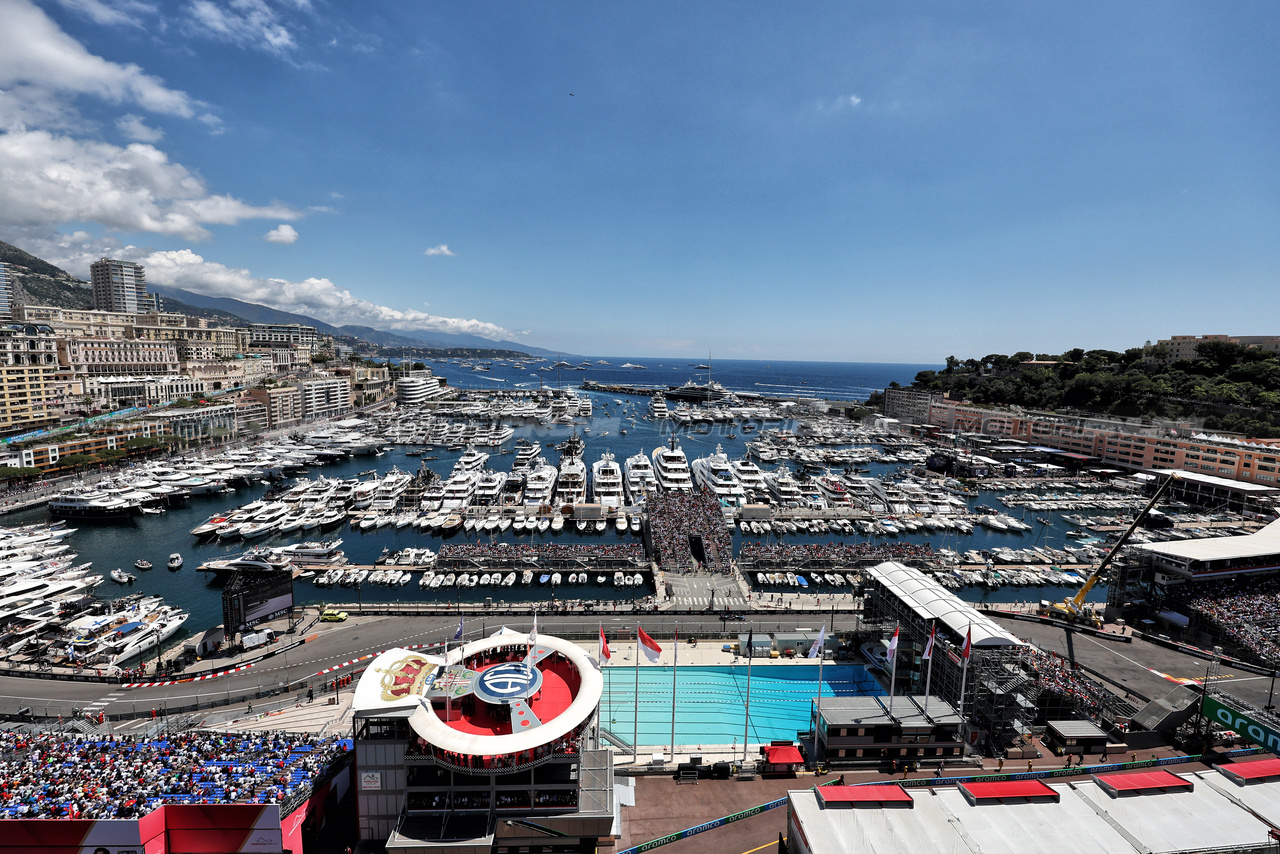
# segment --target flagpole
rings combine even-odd
[[[959,708],[961,720],[960,727],[960,732],[962,740],[962,745],[967,745],[967,719],[964,712],[965,702],[965,696],[967,677],[967,670],[969,662],[970,649],[963,649],[965,654],[962,665],[962,680],[959,699]],[[971,634],[971,626],[970,624],[969,632],[966,636],[966,647],[969,646]]]
[[[746,696],[746,704],[744,714],[744,732],[743,761],[745,764],[747,757],[747,743],[749,736],[749,713],[751,690],[751,665],[753,657],[753,641],[752,637],[753,633],[749,633]]]
[[[890,664],[891,681],[890,690],[890,698],[888,708],[888,713],[892,715],[896,682],[897,635],[899,630],[898,626],[895,626],[895,634],[893,646],[893,653]]]
[[[929,696],[931,681],[931,677],[932,661],[934,653],[933,647],[934,635],[936,628],[936,624],[931,627],[931,633],[928,652],[929,652],[926,677],[925,696],[925,700],[923,712],[927,718],[929,700]]]
[[[635,641],[635,683],[633,731],[633,764],[638,763],[638,721],[640,696],[639,691],[639,664],[638,662],[640,654],[639,627],[637,622],[636,628]]]
[[[673,764],[675,761],[676,745],[675,738],[676,716],[676,694],[678,663],[678,621],[675,622],[675,631],[673,639],[673,669],[671,735],[671,757]]]
[[[818,690],[816,710],[813,727],[815,755],[817,753],[818,739],[819,741],[818,731],[821,719],[821,707],[824,684],[823,679],[823,666],[825,655],[825,650],[820,648],[818,652],[819,661]],[[818,642],[821,646],[825,646],[825,632],[820,632]],[[832,619],[832,628],[834,631],[834,623]]]

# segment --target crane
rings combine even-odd
[[[1084,604],[1089,593],[1136,528],[1146,517],[1175,480],[1180,479],[1180,475],[1174,473],[1158,486],[1150,500],[1135,517],[1074,596],[1065,598],[1061,603],[1055,603],[1047,609],[1042,610],[1042,615],[1054,617],[1070,622],[1085,622],[1094,627],[1101,627],[1101,621],[1092,611],[1084,609]]]

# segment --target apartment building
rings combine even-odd
[[[13,283],[8,272],[8,265],[0,261],[0,320],[7,320],[12,318],[13,304]]]
[[[929,424],[931,403],[936,399],[941,400],[943,395],[907,388],[886,388],[883,392],[883,404],[885,416],[907,423],[916,424]]]
[[[1280,469],[1280,440],[1254,439],[1191,430],[1189,424],[1157,424],[1087,416],[1072,417],[1048,413],[1014,412],[984,408],[942,399],[930,405],[930,422],[950,432],[966,432],[1022,441],[1030,445],[1074,452],[1126,470],[1172,469],[1268,486],[1276,485]]]
[[[54,395],[53,380],[59,368],[57,343],[53,329],[46,325],[10,323],[0,325],[0,434],[13,434],[46,427],[58,423],[59,417],[51,402]]]
[[[396,381],[397,402],[403,406],[410,406],[422,404],[429,400],[444,396],[448,390],[442,387],[440,379],[429,375],[428,371],[428,376],[404,377]]]
[[[1199,336],[1191,335],[1177,335],[1157,341],[1155,346],[1163,348],[1166,355],[1158,361],[1167,363],[1198,358],[1196,349],[1201,343],[1216,342],[1223,342],[1240,344],[1249,347],[1255,347],[1273,353],[1280,353],[1280,336],[1237,336],[1212,334]]]
[[[270,388],[255,388],[245,392],[244,398],[256,401],[264,407],[267,419],[267,428],[274,429],[295,426],[302,423],[303,419],[302,393],[297,386],[281,386]]]
[[[91,281],[95,309],[113,312],[139,313],[160,310],[159,298],[147,293],[145,271],[142,266],[132,262],[104,258],[90,265]]]
[[[142,407],[166,404],[174,401],[191,398],[206,391],[203,381],[185,376],[111,376],[90,378],[85,381],[90,394],[102,402],[103,408],[114,410],[130,407]]]
[[[350,410],[352,405],[351,382],[346,378],[335,377],[307,379],[300,382],[296,385],[301,397],[302,416],[305,421],[312,421],[337,416]]]
[[[253,347],[270,347],[274,345],[292,345],[306,351],[308,355],[316,351],[318,343],[316,327],[297,324],[270,324],[254,323],[249,325],[250,342]]]
[[[28,442],[18,445],[12,445],[7,448],[7,455],[0,459],[0,465],[45,469],[56,467],[62,458],[80,454],[93,455],[105,450],[123,449],[130,440],[137,438],[159,438],[167,433],[167,424],[150,421],[123,421],[97,425],[89,436],[78,434],[42,443]]]
[[[140,339],[70,337],[59,339],[57,343],[58,359],[62,366],[76,373],[87,375],[154,375],[176,374],[180,371],[176,342]]]

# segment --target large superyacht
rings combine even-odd
[[[715,453],[695,459],[690,468],[696,484],[704,490],[712,492],[723,507],[739,507],[745,504],[746,498],[745,488],[738,481],[727,456],[724,452],[722,446],[717,445]]]
[[[606,450],[592,466],[592,501],[606,507],[621,507],[624,501],[622,469],[615,461],[615,455]]]
[[[647,495],[655,491],[657,487],[657,482],[650,459],[641,451],[626,460],[626,469],[624,486],[628,504],[635,506],[643,504]]]
[[[675,491],[692,492],[693,486],[685,452],[677,446],[675,437],[671,436],[668,447],[657,447],[652,454],[653,468],[659,488],[664,491]]]

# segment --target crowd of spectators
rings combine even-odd
[[[907,542],[882,542],[790,544],[746,541],[741,544],[739,562],[744,569],[784,567],[807,568],[832,568],[852,565],[862,562],[876,562],[888,560],[901,561],[909,560],[930,561],[937,557],[929,543],[919,544]]]
[[[1041,692],[1055,695],[1070,703],[1088,716],[1095,716],[1117,698],[1100,683],[1089,677],[1074,667],[1071,662],[1054,653],[1044,652],[1028,645],[1022,649],[1022,661],[1032,674]]]
[[[1199,583],[1194,586],[1196,595],[1185,599],[1187,608],[1220,632],[1224,639],[1244,652],[1268,664],[1273,664],[1280,660],[1280,578],[1272,576],[1265,578]]]
[[[446,544],[441,547],[437,560],[437,568],[476,569],[475,561],[482,561],[487,566],[519,569],[537,566],[556,567],[561,566],[579,568],[584,564],[601,567],[642,566],[645,562],[644,548],[641,543],[627,542],[607,544],[511,543],[498,542]]]
[[[280,803],[301,791],[308,791],[312,782],[350,748],[350,740],[278,733],[233,734],[193,731],[153,742],[125,738],[100,741],[60,732],[34,734],[20,731],[0,731],[0,818],[135,818],[164,803]]]
[[[732,533],[726,522],[722,507],[713,494],[704,490],[689,492],[664,492],[651,495],[646,499],[652,541],[656,558],[667,570],[704,568],[708,570],[728,574],[732,571]],[[701,537],[703,556],[701,562],[692,552],[691,541],[693,537]]]

